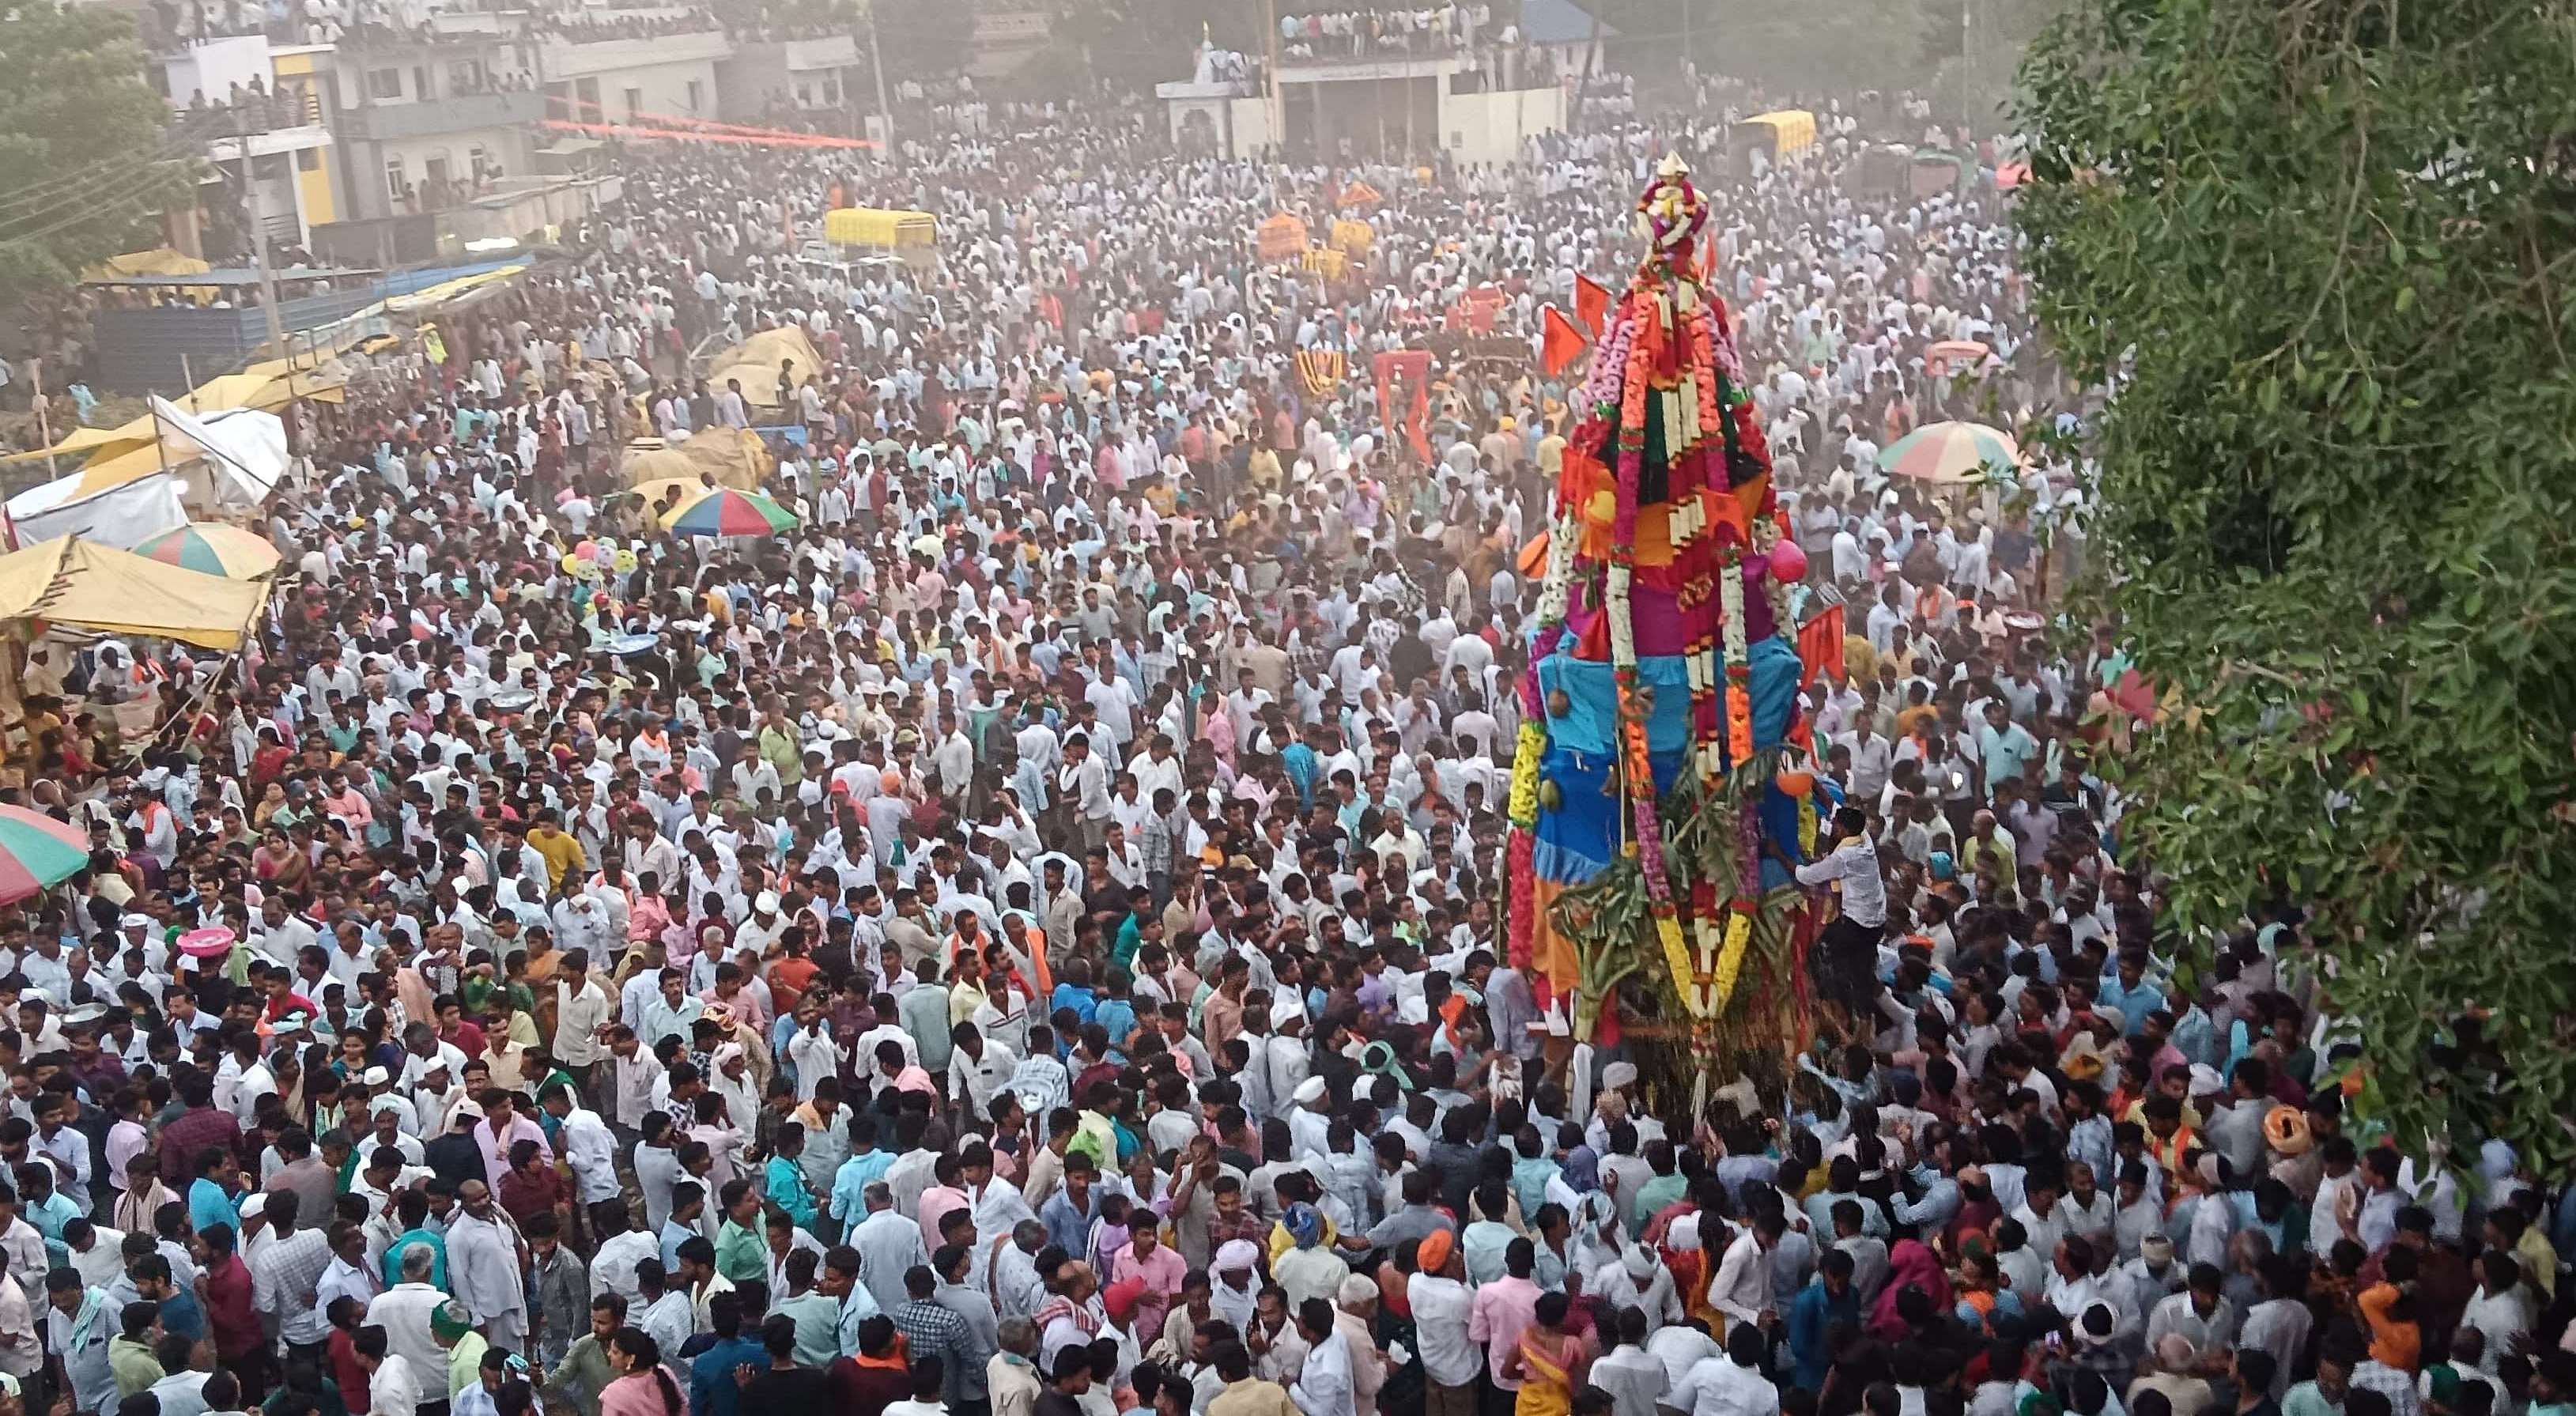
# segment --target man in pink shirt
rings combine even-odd
[[[924,1189],[916,1209],[917,1221],[921,1229],[925,1246],[934,1252],[942,1243],[940,1223],[948,1213],[971,1208],[971,1200],[961,1185],[961,1168],[954,1154],[942,1154],[933,1164],[933,1183]]]
[[[1186,1269],[1185,1261],[1172,1249],[1161,1243],[1150,1211],[1137,1211],[1131,1242],[1113,1256],[1111,1271],[1112,1284],[1133,1279],[1141,1285],[1136,1332],[1148,1343],[1162,1335],[1167,1312],[1180,1293]]]
[[[1503,1376],[1506,1357],[1516,1351],[1523,1332],[1535,1322],[1535,1307],[1541,1292],[1533,1280],[1535,1249],[1528,1237],[1512,1238],[1505,1252],[1506,1277],[1478,1288],[1469,1315],[1468,1339],[1485,1347],[1490,1378],[1499,1390],[1517,1393],[1522,1382]]]

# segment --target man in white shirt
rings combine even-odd
[[[1729,1329],[1726,1358],[1709,1358],[1695,1365],[1659,1405],[1687,1416],[1774,1416],[1781,1410],[1777,1389],[1759,1370],[1768,1340],[1755,1324],[1738,1322]]]
[[[1799,884],[1811,886],[1839,885],[1840,912],[1823,934],[1818,983],[1820,997],[1848,1013],[1857,1026],[1865,1018],[1880,986],[1877,977],[1878,945],[1885,932],[1887,904],[1876,845],[1867,834],[1865,814],[1848,805],[1835,812],[1836,846],[1820,858],[1795,870]]]
[[[414,1416],[420,1404],[423,1388],[418,1374],[422,1369],[405,1356],[390,1350],[388,1332],[379,1325],[363,1326],[352,1340],[359,1367],[368,1373],[369,1416]]]
[[[1739,1231],[1723,1253],[1708,1293],[1709,1304],[1729,1319],[1730,1331],[1751,1330],[1758,1335],[1770,1310],[1768,1251],[1777,1243],[1786,1223],[1778,1214],[1757,1214],[1752,1227]]]
[[[619,1198],[623,1193],[615,1165],[617,1143],[612,1131],[598,1114],[578,1105],[570,1088],[558,1084],[547,1089],[539,1103],[560,1125],[558,1149],[573,1172],[579,1207],[585,1212],[590,1205]]]

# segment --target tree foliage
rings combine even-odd
[[[159,213],[192,197],[193,173],[184,148],[162,141],[167,105],[146,86],[130,14],[102,7],[21,6],[0,17],[0,171],[10,178],[0,190],[0,297],[22,297],[68,286],[84,265],[153,240]]]
[[[2167,873],[2186,929],[2225,929],[2253,897],[2308,903],[2335,1006],[2357,1017],[2368,1039],[2362,1107],[2411,1142],[2446,1134],[2460,1153],[2490,1131],[2516,1142],[2545,1173],[2576,1155],[2565,1118],[2576,1104],[2576,803],[2576,659],[2566,627],[2576,621],[2576,386],[2568,360],[2576,87],[2567,82],[2565,9],[2499,0],[2075,0],[2022,72],[2034,178],[2019,200],[2045,327],[2076,373],[2118,387],[2093,429],[2104,505],[2097,531],[2127,641],[2176,711],[2139,741],[2124,768],[2141,804],[2123,829]]]

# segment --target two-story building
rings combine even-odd
[[[1294,161],[1364,159],[1423,161],[1438,153],[1462,165],[1513,161],[1527,138],[1565,128],[1582,55],[1607,31],[1567,0],[1491,4],[1481,24],[1468,22],[1464,6],[1448,6],[1436,28],[1416,24],[1420,11],[1297,13],[1282,3],[1279,34],[1263,53],[1237,55],[1203,48],[1191,79],[1157,85],[1176,141],[1241,157],[1275,147]]]
[[[487,14],[436,15],[427,29],[404,34],[360,28],[343,36],[333,61],[343,187],[350,197],[348,218],[365,220],[435,210],[463,201],[496,180],[532,175],[533,124],[546,115],[533,44]]]
[[[341,219],[344,211],[333,173],[334,134],[329,123],[329,45],[278,45],[262,34],[249,34],[191,40],[155,57],[150,75],[173,108],[173,136],[201,142],[208,162],[198,204],[219,228],[236,217],[257,221],[273,245],[304,246],[311,227]]]
[[[651,125],[656,119],[716,120],[724,116],[717,68],[735,54],[734,43],[706,12],[681,9],[611,9],[592,7],[573,12],[580,24],[541,30],[537,46],[546,102],[545,117],[586,123]]]

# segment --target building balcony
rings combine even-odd
[[[531,89],[456,96],[423,103],[391,103],[344,110],[337,116],[338,127],[353,141],[399,141],[486,128],[505,127],[537,122],[545,116],[546,100],[543,92]]]

